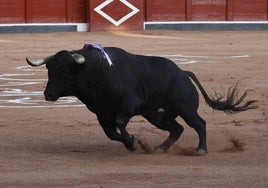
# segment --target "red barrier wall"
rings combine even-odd
[[[254,20],[260,20],[260,21],[264,20],[268,20],[268,1],[266,0],[253,0],[255,1],[249,0],[227,0],[228,4],[227,10],[228,14],[227,20],[235,21]]]
[[[186,11],[187,13],[186,6],[186,1],[184,0],[164,0],[166,1],[160,0],[146,0],[146,21],[185,21],[186,19]]]
[[[268,4],[267,0],[204,0],[146,0],[146,20],[149,21],[239,21],[266,21],[268,16]]]
[[[26,16],[25,13],[25,2],[20,0],[12,0],[14,1],[7,0],[3,0],[1,1],[0,2],[0,23],[25,23]]]
[[[68,23],[72,22],[81,23],[89,23],[91,30],[142,29],[144,21],[268,21],[268,0],[181,0],[48,0],[44,1],[38,0],[0,0],[0,23]],[[134,14],[122,21],[121,19],[132,12]],[[102,4],[107,4],[107,5],[99,9],[97,13],[96,8]],[[106,15],[104,17],[103,11]]]
[[[65,23],[72,22],[83,23],[87,22],[87,7],[88,0],[40,0],[0,0],[0,23]]]

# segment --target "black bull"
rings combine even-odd
[[[91,47],[73,51],[61,51],[56,54],[34,62],[26,59],[29,65],[34,66],[39,66],[45,63],[48,70],[48,82],[44,94],[47,101],[56,101],[59,97],[66,96],[75,96],[86,105],[88,109],[97,115],[97,118],[105,133],[110,139],[122,142],[128,150],[134,151],[139,143],[137,137],[129,134],[126,129],[127,124],[132,117],[136,115],[141,115],[158,128],[169,132],[169,137],[159,146],[154,149],[158,152],[166,152],[174,142],[178,140],[184,129],[175,119],[179,116],[198,133],[199,139],[199,144],[197,150],[197,154],[201,155],[207,153],[206,136],[206,122],[199,116],[197,111],[199,103],[199,98],[197,90],[189,78],[195,82],[204,97],[207,104],[214,109],[224,111],[228,113],[234,113],[258,108],[252,104],[257,101],[249,101],[241,105],[248,92],[247,90],[239,97],[239,91],[236,85],[229,88],[226,99],[215,91],[215,96],[210,98],[196,77],[194,73],[182,70],[170,60],[160,57],[136,55],[127,52],[119,48],[109,47],[105,48],[105,51],[109,56],[113,64],[110,66],[107,61],[102,50]]]

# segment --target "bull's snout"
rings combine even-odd
[[[47,101],[54,101],[58,100],[59,97],[52,93],[46,92],[45,90],[44,94],[46,102]]]
[[[54,99],[56,98],[51,95],[45,95],[45,100],[48,101],[56,101],[58,99]]]

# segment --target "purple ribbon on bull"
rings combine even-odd
[[[93,47],[99,49],[101,52],[104,58],[104,60],[105,58],[111,67],[113,64],[109,56],[105,51],[102,45],[94,43],[90,43],[92,44],[85,44],[83,48],[85,49],[89,47]]]

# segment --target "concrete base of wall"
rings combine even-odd
[[[202,30],[207,31],[238,30],[268,30],[268,21],[253,22],[249,21],[248,22],[244,21],[236,22],[238,21],[228,22],[144,22],[144,30],[179,30],[198,31]],[[38,33],[61,32],[83,32],[88,31],[88,23],[52,23],[40,24],[36,23],[34,24],[0,24],[0,33]]]
[[[218,31],[227,30],[268,30],[268,21],[259,21],[261,22],[255,21],[231,21],[227,22],[223,21],[224,22],[198,22],[192,21],[194,22],[144,22],[144,29],[147,30],[154,30],[152,29],[159,30],[187,30],[191,31],[210,30]]]
[[[60,32],[69,32],[84,31],[88,31],[88,24],[84,23],[51,23],[41,24],[35,23],[37,24],[0,24],[0,33],[41,33]]]

